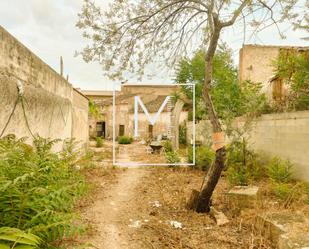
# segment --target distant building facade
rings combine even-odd
[[[243,45],[240,51],[239,58],[239,76],[240,82],[248,80],[262,84],[262,90],[266,95],[270,101],[279,101],[285,98],[288,93],[288,87],[281,78],[276,75],[276,61],[278,60],[280,53],[292,51],[299,53],[309,51],[309,47],[277,46],[249,45]]]
[[[157,113],[167,96],[171,96],[180,89],[178,85],[158,85],[136,84],[129,84],[127,83],[122,85],[120,91],[115,91],[115,137],[124,136],[134,137],[134,97],[138,96],[145,106],[151,117],[152,117]],[[96,118],[89,116],[89,125],[90,137],[102,137],[108,139],[112,139],[113,133],[113,91],[82,91],[87,97],[93,101],[100,111],[100,117]],[[173,98],[166,104],[166,105],[159,116],[157,121],[153,126],[149,121],[146,115],[140,105],[138,105],[138,134],[140,139],[145,139],[154,138],[158,136],[165,136],[169,137],[171,129],[172,129],[171,114],[173,106]],[[180,124],[186,121],[188,117],[188,111],[182,111],[180,115]]]

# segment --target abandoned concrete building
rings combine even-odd
[[[247,80],[249,80],[253,82],[262,83],[262,90],[266,95],[270,102],[275,102],[280,101],[285,98],[288,93],[288,87],[285,83],[276,73],[276,62],[280,54],[287,54],[291,52],[304,53],[309,51],[309,46],[305,47],[281,46],[274,46],[252,45],[243,45],[240,51],[239,56],[239,76],[240,82]]]
[[[4,29],[0,25],[0,97],[1,101],[0,116],[0,127],[1,137],[10,134],[14,134],[18,137],[28,137],[30,142],[33,135],[39,135],[46,138],[59,139],[76,138],[82,145],[86,146],[88,142],[88,98],[76,89],[60,74],[55,71]],[[24,106],[21,101],[17,102],[18,97],[24,101]],[[16,108],[13,107],[16,102]]]
[[[179,86],[175,85],[158,85],[136,84],[130,84],[126,83],[121,85],[121,89],[115,92],[115,137],[126,135],[130,137],[134,137],[134,106],[135,96],[138,96],[143,103],[152,118],[157,113],[164,102],[167,96],[172,96],[177,91]],[[113,135],[113,91],[81,91],[98,106],[101,114],[99,118],[94,118],[90,116],[89,123],[90,136],[94,137],[99,136],[107,139],[111,139]],[[138,132],[139,138],[146,139],[161,136],[170,136],[172,125],[172,118],[171,114],[173,103],[173,98],[171,98],[164,107],[156,123],[152,125],[141,107],[138,108]],[[184,110],[180,112],[179,123],[182,123],[186,121],[188,117],[188,112]]]

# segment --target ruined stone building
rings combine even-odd
[[[178,91],[178,85],[158,85],[136,84],[129,84],[127,83],[122,85],[120,90],[115,92],[115,137],[126,135],[124,136],[134,137],[134,120],[135,96],[138,96],[145,106],[151,117],[154,117],[160,108],[167,96],[173,96]],[[90,136],[95,137],[99,136],[107,139],[111,139],[113,134],[113,91],[82,91],[84,95],[85,95],[95,103],[100,108],[101,117],[97,118],[90,117],[89,122]],[[138,132],[139,138],[146,139],[158,136],[168,136],[172,125],[171,114],[173,103],[173,97],[167,103],[158,118],[158,120],[153,126],[149,121],[141,106],[138,107]],[[186,121],[188,116],[188,112],[183,110],[180,114],[180,124]]]
[[[72,86],[66,79],[51,68],[3,28],[0,25],[0,132],[2,136],[9,134],[14,134],[18,137],[28,137],[30,142],[33,135],[39,135],[46,138],[58,139],[75,138],[86,146],[88,142],[88,98]],[[18,96],[23,96],[21,97],[17,103]],[[24,107],[22,104],[21,99],[23,99]]]
[[[239,58],[239,74],[240,82],[247,80],[254,82],[262,83],[262,90],[266,95],[271,102],[275,101],[279,101],[283,99],[288,93],[288,87],[285,83],[276,73],[276,62],[278,59],[280,54],[286,54],[292,51],[298,53],[309,52],[309,47],[276,46],[250,45],[243,45],[240,51]]]

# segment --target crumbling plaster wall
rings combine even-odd
[[[89,134],[88,133],[88,123],[86,126],[80,122],[87,113],[88,116],[88,101],[85,97],[74,100],[74,91],[72,86],[67,81],[35,55],[16,39],[0,26],[0,119],[0,132],[2,131],[12,111],[13,107],[18,95],[17,86],[17,81],[21,82],[24,88],[24,95],[25,111],[29,127],[28,127],[22,107],[21,103],[19,103],[4,134],[14,134],[18,137],[27,137],[31,138],[31,133],[38,134],[43,137],[58,138],[63,139],[70,138],[78,133],[72,131],[74,118],[75,129],[77,125],[79,134]],[[79,135],[78,138],[82,138],[82,143],[87,144],[89,138],[83,135]],[[87,109],[84,108],[87,104]]]
[[[240,49],[239,60],[239,76],[240,82],[247,80],[254,81],[252,82],[262,83],[262,91],[266,94],[269,99],[271,99],[271,95],[272,91],[271,87],[270,80],[275,74],[275,69],[274,64],[279,55],[280,47],[274,46],[245,45]]]

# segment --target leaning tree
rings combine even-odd
[[[165,67],[173,68],[179,59],[197,49],[205,50],[205,74],[203,88],[203,100],[206,107],[208,116],[213,128],[213,141],[216,157],[214,164],[210,167],[205,180],[205,184],[199,196],[196,208],[196,212],[209,212],[211,197],[225,165],[225,157],[226,151],[224,143],[224,133],[212,101],[209,91],[212,86],[213,58],[221,36],[224,30],[237,24],[243,24],[240,32],[249,31],[254,34],[272,25],[276,27],[281,35],[280,23],[298,18],[295,10],[298,0],[238,0],[234,1],[228,0],[111,0],[109,5],[103,6],[105,10],[92,0],[84,0],[84,4],[78,20],[77,27],[83,30],[83,37],[90,39],[90,44],[83,49],[82,56],[85,61],[99,61],[107,75],[112,78],[121,78],[128,73],[134,73],[141,76],[150,68],[156,66],[163,61]],[[303,4],[303,0],[298,1]]]

